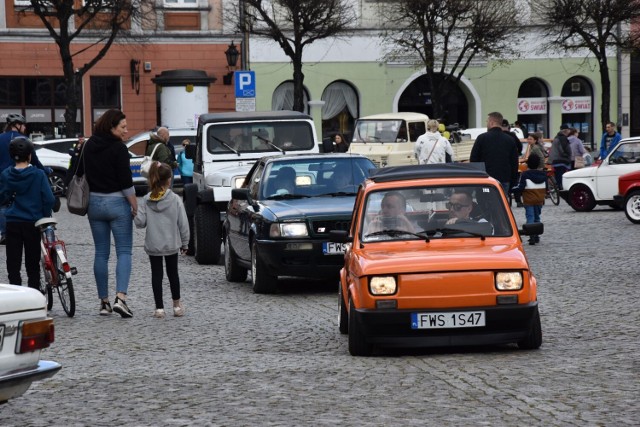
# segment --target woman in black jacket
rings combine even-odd
[[[86,174],[90,189],[88,216],[95,246],[94,273],[99,298],[101,302],[100,315],[108,315],[114,310],[123,317],[133,317],[132,313],[125,301],[127,295],[132,263],[133,218],[137,215],[137,201],[133,184],[128,150],[123,142],[127,133],[126,117],[120,110],[108,110],[96,121],[94,133],[84,145],[79,167],[79,175]],[[117,258],[116,269],[116,297],[112,310],[109,300],[109,278],[108,263],[110,254],[111,234],[114,238]]]

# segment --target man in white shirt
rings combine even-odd
[[[453,158],[454,152],[448,140],[441,135],[438,131],[439,122],[432,119],[427,122],[427,132],[419,137],[416,142],[414,150],[414,153],[420,164],[429,164],[446,163],[446,152]]]

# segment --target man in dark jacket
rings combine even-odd
[[[571,151],[570,144],[568,140],[568,136],[570,132],[569,125],[563,124],[560,128],[560,132],[554,138],[549,156],[549,162],[553,167],[557,186],[559,190],[563,190],[562,181],[562,177],[564,173],[570,169],[571,161]]]
[[[500,182],[504,190],[505,194],[509,194],[509,188],[517,184],[518,168],[518,158],[519,154],[512,138],[503,132],[501,126],[503,119],[502,113],[497,112],[493,112],[488,115],[487,122],[488,131],[478,136],[472,148],[470,159],[471,162],[484,162],[486,172],[492,177]]]

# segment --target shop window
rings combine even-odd
[[[346,82],[333,82],[326,87],[321,98],[325,103],[322,107],[322,128],[323,140],[326,138],[331,138],[334,134],[339,133],[343,135],[347,141],[351,140],[355,118],[359,116],[359,101],[358,96],[354,88]]]
[[[90,80],[91,92],[91,97],[92,117],[93,123],[108,109],[121,109],[120,86],[120,78],[118,77],[92,76]]]
[[[15,106],[21,106],[21,88],[22,86],[20,78],[0,78],[0,106],[6,107]]]
[[[292,81],[288,81],[279,85],[274,91],[272,98],[272,111],[285,110],[293,110],[294,87]],[[309,102],[309,95],[305,87],[303,94],[304,113],[309,114],[308,100]]]

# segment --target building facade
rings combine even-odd
[[[121,108],[127,114],[130,134],[170,122],[192,126],[201,111],[188,111],[187,117],[172,121],[163,116],[162,95],[172,71],[191,70],[199,79],[195,86],[205,86],[207,111],[233,111],[236,107],[233,82],[226,76],[235,69],[228,66],[225,54],[232,42],[249,57],[243,63],[256,74],[256,106],[258,110],[287,109],[292,107],[292,69],[290,60],[275,42],[253,37],[249,39],[238,33],[228,8],[237,8],[237,0],[159,0],[153,15],[146,25],[131,28],[131,32],[143,36],[137,40],[116,42],[104,57],[82,79],[82,106],[77,117],[84,134],[89,134],[95,119],[107,108]],[[582,139],[597,145],[603,130],[600,122],[601,88],[596,61],[585,52],[569,56],[561,52],[540,51],[541,35],[537,27],[522,25],[522,37],[515,41],[520,56],[505,62],[490,58],[478,58],[466,71],[459,85],[452,88],[446,102],[444,121],[448,124],[458,123],[462,127],[484,127],[487,113],[498,110],[512,122],[519,120],[531,131],[541,131],[545,137],[553,137],[564,122],[578,128]],[[388,63],[383,60],[384,51],[378,30],[382,18],[376,0],[350,0],[359,14],[348,37],[316,41],[304,50],[305,98],[308,112],[314,117],[318,130],[325,138],[338,131],[350,136],[355,118],[372,114],[397,111],[432,112],[430,89],[423,70],[404,63]],[[65,101],[61,84],[62,68],[57,46],[24,0],[3,0],[0,5],[0,119],[10,112],[22,112],[29,120],[30,132],[48,137],[61,136]],[[640,132],[640,109],[631,96],[632,85],[638,86],[640,67],[626,55],[610,55],[611,99],[611,120],[618,122],[624,136]],[[95,55],[94,39],[88,37],[74,42],[75,64],[82,64]],[[163,100],[170,103],[174,95],[189,104],[189,96],[202,91],[182,78],[171,84],[172,95]]]

